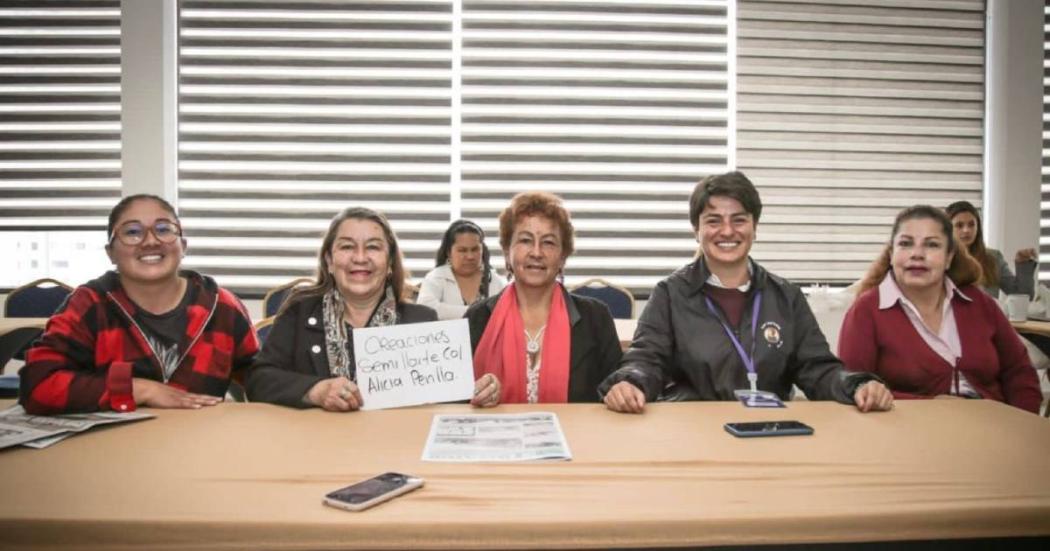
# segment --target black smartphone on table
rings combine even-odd
[[[736,423],[726,423],[724,427],[726,431],[735,436],[740,437],[790,436],[791,435],[811,435],[815,432],[813,428],[801,422],[792,420],[785,420],[782,421],[742,422]]]
[[[329,493],[324,498],[323,503],[329,506],[350,511],[361,511],[373,506],[422,487],[425,482],[422,478],[395,472],[387,472]]]

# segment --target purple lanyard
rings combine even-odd
[[[749,374],[749,379],[757,376],[756,368],[754,362],[754,349],[756,341],[756,336],[758,316],[760,308],[762,296],[761,291],[757,291],[753,303],[751,322],[752,336],[752,353],[748,355],[738,338],[735,335],[732,329],[719,316],[719,321],[735,348]],[[705,300],[709,310],[718,317],[718,313],[709,297],[705,294]]]

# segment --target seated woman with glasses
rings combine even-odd
[[[905,209],[896,217],[890,240],[861,282],[859,294],[843,320],[838,353],[849,370],[877,375],[886,381],[896,398],[927,398],[945,396],[992,399],[1032,412],[1038,412],[1042,397],[1036,373],[1017,334],[994,300],[975,286],[980,280],[981,268],[953,236],[953,224],[945,212],[931,206],[921,205]]]
[[[620,360],[621,351],[613,320],[605,304],[595,299],[569,294],[558,279],[574,248],[573,227],[568,213],[556,196],[543,192],[529,192],[516,195],[499,216],[500,241],[513,281],[500,293],[470,307],[467,312],[474,354],[475,377],[493,374],[502,384],[502,393],[493,399],[507,403],[599,402],[598,385]]]
[[[299,408],[320,407],[327,411],[342,412],[358,410],[364,403],[357,382],[353,343],[353,329],[437,321],[436,313],[429,307],[408,303],[402,300],[405,272],[397,239],[385,215],[367,208],[351,206],[333,217],[318,253],[316,283],[295,290],[278,312],[271,331],[247,376],[246,387],[248,399]],[[492,404],[499,391],[499,382],[490,376],[476,380],[473,404],[481,406]]]
[[[422,282],[417,303],[434,308],[442,320],[462,318],[468,306],[485,299],[497,293],[506,285],[506,281],[491,268],[488,248],[484,242],[484,232],[476,223],[461,219],[452,223],[445,233],[436,255],[436,267],[427,274]]]
[[[132,195],[121,200],[108,216],[106,252],[117,268],[77,288],[48,322],[43,336],[28,353],[26,366],[21,370],[20,402],[29,414],[48,414],[102,410],[133,411],[137,405],[161,408],[200,408],[221,402],[233,375],[239,376],[249,365],[259,346],[247,310],[234,294],[217,286],[213,279],[179,267],[187,244],[174,208],[162,198],[152,195]]]

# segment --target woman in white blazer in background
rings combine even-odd
[[[484,232],[475,222],[461,219],[452,223],[444,234],[442,242],[436,254],[436,267],[427,274],[422,282],[417,303],[435,309],[440,320],[461,318],[469,306],[496,294],[506,286],[506,280],[491,268],[489,251],[484,242]]]

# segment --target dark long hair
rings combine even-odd
[[[992,256],[988,253],[983,238],[982,222],[980,214],[974,205],[967,201],[959,201],[949,204],[945,209],[949,218],[954,222],[955,216],[962,213],[970,213],[976,220],[976,229],[974,241],[968,248],[970,255],[980,264],[982,271],[980,282],[983,286],[997,287],[999,282],[998,266]]]
[[[400,304],[403,300],[406,273],[402,256],[396,237],[386,217],[380,212],[364,207],[349,207],[340,212],[333,218],[323,239],[321,247],[318,252],[318,264],[316,280],[313,284],[295,289],[276,314],[281,314],[292,304],[311,297],[322,296],[330,291],[335,285],[334,277],[329,272],[328,256],[331,252],[340,225],[345,221],[351,219],[372,221],[381,227],[388,245],[388,260],[391,270],[387,283],[392,286],[396,301]]]
[[[107,236],[108,242],[112,242],[113,237],[113,233],[116,228],[116,223],[128,208],[135,202],[139,200],[148,200],[153,201],[160,205],[164,210],[171,214],[174,222],[179,225],[181,231],[182,225],[175,208],[166,200],[159,196],[151,194],[134,194],[122,198],[111,210],[108,217],[107,228]]]
[[[480,241],[483,262],[481,287],[482,295],[488,297],[488,288],[491,281],[491,274],[490,253],[485,241],[485,234],[481,227],[474,222],[466,219],[460,219],[451,223],[444,234],[440,245],[435,256],[435,267],[439,267],[447,263],[451,254],[451,250],[458,235],[466,233],[477,235]]]
[[[890,237],[890,241],[886,244],[881,253],[871,265],[859,286],[858,295],[869,289],[879,285],[891,267],[893,240],[898,233],[902,224],[907,221],[919,219],[929,219],[939,223],[946,238],[948,254],[955,253],[945,275],[960,287],[978,282],[980,277],[980,267],[976,260],[969,255],[968,251],[960,246],[954,235],[950,218],[943,210],[927,205],[916,205],[902,210],[896,217]]]

